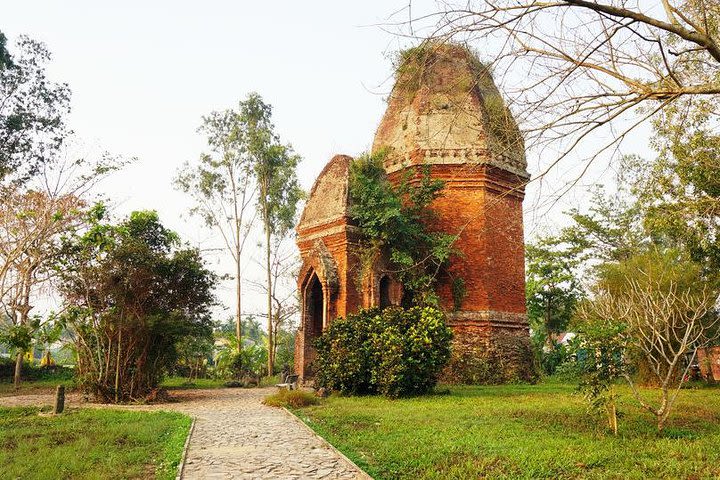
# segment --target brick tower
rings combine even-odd
[[[445,181],[444,195],[433,204],[437,219],[436,229],[459,236],[456,245],[464,254],[452,263],[449,276],[441,280],[438,291],[455,333],[454,354],[455,369],[471,368],[478,358],[487,360],[489,354],[502,358],[505,364],[523,362],[517,350],[527,349],[528,327],[525,306],[524,249],[522,206],[525,185],[528,179],[523,140],[516,123],[503,101],[488,71],[468,49],[457,45],[426,45],[405,52],[401,60],[387,110],[376,133],[372,149],[390,148],[384,165],[391,179],[398,179],[404,171],[421,166],[430,167],[431,176]],[[507,377],[517,374],[522,377],[523,364],[516,373],[502,373]],[[472,372],[459,376],[467,380],[473,376]]]
[[[477,371],[487,371],[497,359],[501,366],[497,381],[525,376],[529,340],[525,303],[522,203],[527,174],[523,140],[488,71],[471,52],[461,46],[427,44],[403,53],[386,112],[375,135],[373,150],[387,149],[385,168],[391,181],[397,181],[418,167],[429,168],[431,176],[445,182],[442,196],[433,203],[437,221],[431,228],[459,236],[455,246],[462,252],[439,282],[438,293],[454,333],[453,357],[446,379],[467,382],[485,380]],[[400,304],[403,289],[381,258],[369,274],[358,275],[359,261],[354,247],[359,233],[349,217],[349,194],[348,181],[350,157],[337,155],[327,165],[314,184],[298,227],[298,245],[303,261],[298,280],[302,306],[302,318],[296,341],[295,358],[296,372],[306,379],[312,376],[311,365],[314,356],[313,341],[333,319],[364,307]]]

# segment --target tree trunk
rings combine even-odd
[[[614,400],[607,405],[607,410],[609,426],[616,437],[618,432],[617,415],[617,410],[616,405]]]
[[[232,162],[228,167],[229,177],[231,182],[233,194],[233,200],[235,235],[235,241],[236,279],[236,332],[237,350],[238,354],[242,354],[242,343],[241,292],[242,288],[241,281],[241,263],[242,243],[241,239],[242,223],[242,217],[238,202],[238,192],[235,177],[235,173]],[[245,196],[245,189],[243,189],[243,203]]]
[[[242,354],[242,334],[241,301],[241,265],[240,261],[239,252],[237,252],[236,275],[236,327],[237,349],[238,354]]]
[[[266,263],[267,285],[267,302],[268,334],[268,376],[272,376],[274,372],[274,347],[273,349],[274,342],[272,312],[272,282],[271,259],[271,247],[270,242],[271,238],[269,224],[268,226],[269,219],[266,218],[265,238],[266,242]]]
[[[15,390],[19,389],[21,381],[21,375],[23,359],[24,352],[19,352],[16,357],[15,369],[14,374],[14,386]]]
[[[114,386],[115,384],[115,403],[119,403],[120,378],[120,367],[121,353],[121,349],[122,329],[120,329],[118,336],[118,346],[116,364],[115,381]]]

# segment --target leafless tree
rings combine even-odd
[[[717,337],[718,316],[714,311],[718,295],[706,284],[694,289],[681,288],[677,282],[648,274],[643,278],[626,278],[623,294],[602,293],[580,311],[580,316],[602,318],[627,325],[622,334],[622,342],[628,350],[639,352],[649,368],[659,387],[659,399],[655,401],[648,399],[638,387],[630,373],[626,371],[623,375],[628,382],[636,399],[642,407],[656,417],[658,430],[662,431],[683,383],[694,360],[697,349],[701,348]]]
[[[293,322],[297,317],[300,310],[295,281],[299,264],[299,258],[293,248],[288,248],[287,236],[285,239],[276,240],[272,246],[271,264],[272,290],[270,296],[272,300],[272,317],[268,323],[271,327],[273,339],[279,339],[278,333],[282,329],[287,329],[291,327]],[[267,295],[268,282],[258,281],[249,281],[250,285],[258,292]],[[268,356],[272,359],[274,365],[279,343],[275,340],[269,348]],[[267,317],[266,313],[258,315]]]
[[[466,2],[447,0],[439,2],[437,9],[429,14],[405,17],[394,24],[416,37],[463,41],[478,48],[480,55],[489,60],[530,147],[551,159],[545,173],[572,152],[584,157],[588,164],[600,155],[612,154],[635,128],[669,106],[688,98],[713,99],[710,106],[717,115],[720,89],[720,0],[547,0],[470,0]]]
[[[118,159],[106,155],[100,162],[92,163],[81,160],[58,160],[42,164],[38,174],[25,185],[10,183],[0,187],[0,195],[3,200],[0,204],[0,307],[12,326],[31,329],[31,312],[40,298],[52,288],[52,281],[63,268],[59,262],[63,237],[84,225],[88,203],[88,194],[99,181],[124,163]],[[24,351],[17,351],[15,371],[15,388],[19,386]]]

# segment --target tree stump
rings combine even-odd
[[[53,414],[57,415],[63,413],[64,409],[65,397],[65,389],[64,385],[58,385],[56,391],[56,396],[54,409]]]

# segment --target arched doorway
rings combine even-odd
[[[313,346],[314,340],[322,334],[325,321],[325,299],[322,285],[316,273],[313,272],[304,289],[303,308],[304,320],[303,318],[304,330],[304,350],[302,370],[303,378],[308,378],[312,377],[312,363],[316,356],[316,352]]]
[[[379,284],[379,304],[380,308],[385,308],[391,306],[392,302],[390,296],[390,281],[389,276],[385,275],[381,277]]]
[[[308,320],[307,324],[310,328],[313,338],[321,335],[323,329],[324,317],[324,299],[322,286],[316,274],[314,272],[309,282],[306,297],[306,301]]]

